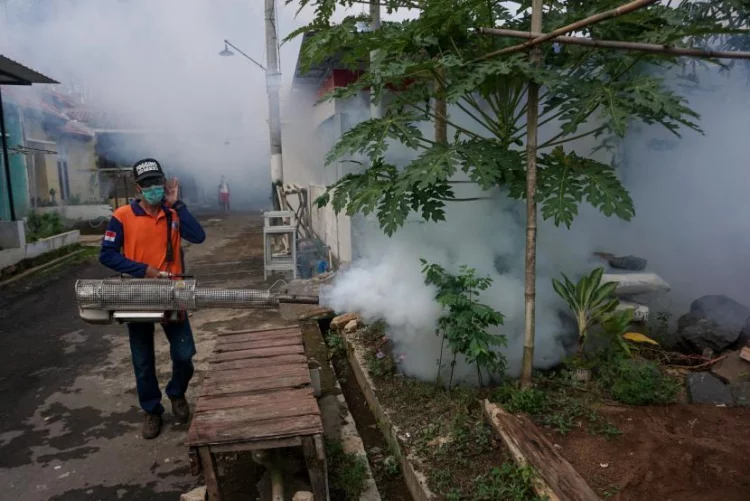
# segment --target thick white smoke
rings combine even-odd
[[[726,294],[750,306],[750,268],[747,264],[747,250],[750,246],[750,218],[743,209],[746,205],[750,180],[744,136],[750,125],[750,96],[746,71],[739,68],[724,74],[714,68],[699,72],[700,89],[679,88],[690,99],[690,106],[703,115],[700,124],[706,136],[685,129],[682,140],[657,127],[639,127],[622,143],[620,175],[634,199],[637,216],[631,223],[606,217],[585,205],[569,231],[540,221],[538,249],[537,312],[535,367],[545,368],[558,363],[565,355],[564,328],[557,313],[566,307],[552,290],[550,279],[564,273],[574,276],[602,264],[590,256],[596,251],[638,255],[648,259],[648,270],[659,274],[673,287],[670,293],[652,305],[652,314],[666,308],[676,317],[686,312],[689,302],[704,294]],[[324,299],[339,311],[360,311],[366,320],[385,319],[399,352],[404,354],[404,369],[409,374],[428,379],[434,378],[440,345],[434,333],[440,310],[433,300],[434,290],[424,285],[418,258],[440,263],[454,273],[462,263],[477,269],[478,274],[492,276],[494,285],[482,299],[505,315],[505,325],[498,330],[508,337],[507,355],[509,374],[519,374],[523,340],[524,308],[523,297],[524,207],[495,193],[492,201],[450,204],[445,223],[410,223],[389,240],[371,223],[356,236],[365,255],[344,272]],[[573,145],[580,154],[589,154],[592,142]],[[676,86],[682,82],[676,77],[669,81]],[[474,377],[464,366],[461,374]]]

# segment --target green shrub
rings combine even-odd
[[[65,228],[62,220],[59,214],[55,212],[40,214],[33,212],[27,217],[26,227],[27,231],[26,242],[34,242],[40,239],[50,237],[64,232]]]
[[[499,468],[495,468],[488,474],[477,479],[475,501],[543,501],[533,492],[532,483],[536,475],[532,469],[520,467],[512,463],[505,462]]]
[[[521,412],[534,416],[540,415],[549,410],[549,403],[547,395],[544,391],[534,388],[522,389],[510,384],[505,384],[497,389],[493,395],[496,400],[504,406],[506,410],[512,413],[517,413]]]
[[[601,382],[615,400],[630,405],[666,404],[674,402],[681,386],[675,379],[662,373],[657,365],[652,361],[633,359],[614,359],[601,370]]]
[[[357,501],[366,488],[367,472],[367,465],[365,459],[353,453],[346,453],[340,441],[330,440],[326,442],[326,456],[328,464],[328,468],[330,487],[330,498],[344,501]]]

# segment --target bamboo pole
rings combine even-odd
[[[587,26],[632,12],[636,10],[655,3],[660,0],[636,0],[611,10],[593,15],[555,30],[550,33],[532,39],[521,44],[494,51],[482,56],[485,58],[512,53],[536,46],[544,42],[564,34],[581,29]],[[533,19],[531,32],[540,33],[542,29],[536,30],[533,27]]]
[[[527,161],[526,184],[526,210],[527,208],[525,267],[525,319],[524,342],[521,383],[523,387],[528,387],[531,383],[535,342],[535,309],[537,214],[536,194],[537,182],[537,138],[539,91],[539,84],[530,80],[528,85],[527,98]],[[542,14],[543,4],[542,0],[533,0],[532,6],[531,32],[542,32]],[[541,54],[538,47],[532,50],[531,55],[532,64],[538,65],[541,60]]]
[[[550,40],[558,43],[598,48],[628,50],[666,55],[683,56],[701,58],[728,59],[750,59],[750,51],[719,51],[690,48],[682,48],[672,47],[660,44],[655,44],[636,42],[614,41],[571,36],[557,36]],[[539,33],[535,33],[497,28],[480,28],[479,32],[486,35],[533,39],[538,39],[546,35]]]

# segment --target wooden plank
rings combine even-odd
[[[208,380],[202,385],[203,387],[199,398],[203,398],[206,396],[224,396],[234,394],[248,394],[278,389],[288,389],[299,388],[312,385],[308,374],[307,376],[277,377],[273,377],[261,378],[248,381],[240,381],[212,383]]]
[[[274,376],[303,376],[310,373],[307,364],[285,364],[283,365],[260,367],[250,367],[231,370],[215,371],[210,371],[205,374],[204,381],[210,381],[214,382],[219,381],[227,381],[249,380]]]
[[[302,439],[303,452],[305,457],[306,463],[315,500],[323,500],[328,501],[330,498],[327,477],[327,467],[325,453],[321,435],[307,436]]]
[[[216,343],[217,347],[228,343],[247,342],[277,339],[290,337],[299,339],[301,343],[301,335],[298,328],[293,331],[269,332],[250,334],[239,334],[222,338],[218,338]]]
[[[218,362],[242,359],[266,358],[280,355],[299,354],[304,354],[304,350],[302,345],[297,345],[293,346],[286,346],[266,348],[261,348],[250,350],[244,350],[222,353],[213,354],[212,361]]]
[[[264,440],[242,443],[216,444],[210,446],[210,450],[215,453],[226,453],[245,452],[257,450],[262,450],[295,447],[300,447],[302,444],[302,438],[296,435],[295,437],[279,439]]]
[[[745,361],[750,362],[750,347],[745,346],[747,347],[743,347],[740,353],[740,358]]]
[[[523,466],[530,466],[538,473],[533,483],[534,490],[541,497],[547,496],[550,501],[599,501],[598,497],[586,482],[578,473],[557,451],[535,424],[525,417],[513,415],[485,399],[484,404],[484,413],[488,422],[500,436],[510,451],[516,462]]]
[[[227,361],[211,361],[207,374],[215,371],[232,370],[244,368],[251,368],[264,367],[293,364],[307,364],[307,359],[304,355],[298,354],[289,354],[257,359],[257,358],[242,359]]]
[[[277,339],[273,339],[233,343],[224,343],[215,346],[214,351],[216,353],[221,353],[233,351],[248,350],[253,350],[263,348],[300,345],[302,341],[296,336],[294,337],[285,337]]]
[[[256,329],[233,331],[220,332],[217,334],[219,338],[223,338],[229,336],[240,335],[245,334],[268,333],[272,333],[280,331],[287,331],[300,330],[296,323],[285,326],[282,326],[271,328]]]
[[[216,463],[208,447],[201,447],[197,450],[200,457],[204,473],[204,478],[207,489],[207,497],[208,501],[221,501],[222,497],[219,485],[218,474]]]
[[[322,433],[322,424],[320,416],[316,414],[276,419],[263,422],[254,422],[250,423],[240,422],[231,423],[224,425],[219,429],[212,427],[208,427],[195,423],[191,424],[185,444],[187,446],[200,446],[218,444],[249,442],[264,440],[289,438],[299,436],[313,435]]]
[[[320,413],[316,400],[311,397],[280,401],[276,401],[274,395],[264,401],[260,400],[253,406],[232,407],[215,409],[211,408],[195,413],[193,420],[197,426],[221,426],[241,422],[249,423],[291,417]]]
[[[270,400],[277,402],[282,402],[288,400],[299,400],[308,398],[313,399],[313,388],[303,388],[274,392],[273,394],[263,393],[248,395],[215,397],[207,396],[198,400],[195,409],[196,413],[213,410],[232,408],[238,408],[259,405]]]

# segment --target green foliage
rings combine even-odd
[[[521,467],[512,462],[505,462],[498,468],[494,468],[489,474],[481,476],[477,481],[475,500],[480,501],[543,501],[549,499],[545,497],[538,497],[533,490],[533,482],[537,475],[531,467]]]
[[[524,413],[533,416],[545,414],[550,409],[550,403],[546,393],[539,389],[533,387],[522,389],[510,384],[506,384],[499,387],[493,395],[494,399],[502,403],[506,410],[512,413]]]
[[[367,465],[365,459],[353,453],[345,453],[341,441],[326,440],[326,457],[328,466],[331,498],[346,501],[357,501],[366,488],[367,472]]]
[[[345,356],[346,352],[346,347],[344,339],[339,334],[334,331],[329,330],[325,336],[325,341],[328,349],[328,353],[330,358]]]
[[[409,213],[414,211],[427,221],[442,221],[446,204],[460,200],[448,181],[461,172],[483,189],[500,189],[513,199],[525,198],[525,95],[529,80],[541,84],[540,125],[559,122],[559,132],[538,147],[538,195],[542,217],[570,227],[581,203],[589,203],[606,215],[629,220],[635,215],[632,201],[616,175],[616,166],[595,161],[570,147],[572,141],[588,136],[597,140],[598,148],[609,148],[635,124],[656,124],[679,136],[683,129],[699,131],[697,115],[682,96],[667,88],[662,74],[685,63],[684,59],[664,55],[563,46],[557,53],[549,43],[541,46],[543,65],[533,66],[525,53],[485,58],[485,54],[518,43],[516,39],[478,35],[478,27],[494,26],[529,32],[530,9],[507,8],[504,3],[481,0],[382,0],[386,11],[412,7],[417,17],[399,22],[383,22],[380,30],[358,32],[355,26],[367,16],[349,16],[337,25],[330,22],[335,7],[355,5],[355,0],[299,0],[299,5],[315,8],[315,20],[286,38],[309,34],[300,50],[303,70],[336,54],[350,67],[360,69],[373,49],[379,50],[376,61],[364,70],[359,80],[327,96],[347,98],[368,87],[376,97],[391,91],[382,118],[367,120],[345,134],[327,157],[329,162],[345,160],[347,155],[364,155],[362,170],[331,185],[317,203],[332,203],[336,211],[375,213],[382,228],[389,236],[404,224]],[[693,47],[747,26],[747,0],[695,2],[686,1],[657,4],[583,29],[584,35],[597,38]],[[620,5],[617,0],[565,1],[545,2],[544,29],[548,31]],[[446,144],[437,144],[417,129],[436,118],[432,102],[439,94],[465,114],[466,121],[447,116],[448,127],[456,133]],[[392,165],[385,159],[389,146],[397,142],[414,152],[414,160],[404,165]]]
[[[396,372],[396,366],[392,357],[378,352],[383,355],[379,357],[376,353],[375,355],[368,353],[366,356],[366,361],[369,373],[376,379],[387,379],[393,377]]]
[[[679,382],[670,376],[663,374],[655,363],[647,360],[617,358],[607,364],[603,365],[600,376],[601,383],[615,400],[630,405],[666,404],[674,402],[679,392],[680,386]]]
[[[439,332],[443,337],[443,345],[447,344],[453,356],[451,364],[451,375],[448,385],[452,384],[453,371],[457,355],[463,355],[468,363],[476,365],[480,385],[482,381],[482,369],[491,374],[503,374],[505,367],[505,357],[495,349],[506,344],[505,336],[492,334],[486,331],[490,328],[502,325],[504,320],[502,314],[477,300],[479,294],[490,287],[492,280],[488,277],[483,278],[475,276],[475,270],[462,264],[458,275],[452,275],[438,264],[429,264],[421,258],[426,284],[437,287],[436,301],[444,308],[444,313],[439,320]],[[442,364],[438,361],[438,374]]]
[[[59,214],[55,212],[40,214],[36,212],[31,212],[27,218],[26,225],[26,240],[30,243],[38,240],[56,235],[64,232],[65,228],[62,220]]]
[[[590,327],[595,324],[608,322],[612,328],[619,326],[624,317],[617,315],[612,317],[619,303],[617,299],[612,297],[617,285],[615,281],[601,284],[604,268],[594,269],[590,274],[583,277],[575,284],[563,273],[564,283],[552,278],[553,286],[558,295],[565,300],[576,319],[578,327],[579,341],[578,346],[580,355]]]

